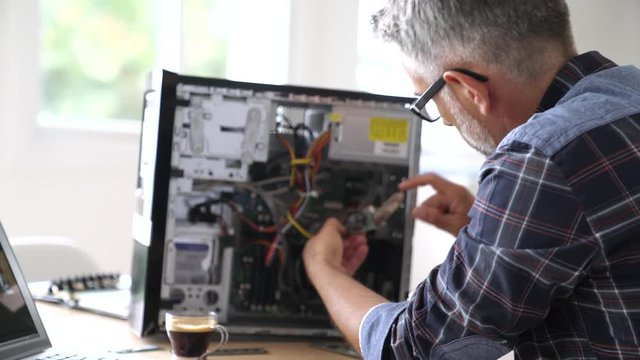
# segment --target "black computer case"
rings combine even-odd
[[[306,239],[317,231],[327,217],[338,217],[351,232],[367,232],[370,250],[367,259],[354,277],[391,300],[405,299],[409,282],[413,223],[409,211],[414,205],[414,197],[404,197],[383,221],[371,219],[390,197],[397,197],[397,184],[416,172],[419,154],[420,122],[405,108],[412,99],[338,90],[259,84],[179,75],[168,71],[155,71],[151,76],[145,96],[133,230],[134,244],[130,323],[135,333],[144,336],[163,330],[165,311],[173,309],[216,311],[220,322],[233,334],[331,337],[339,335],[332,325],[323,305],[305,275],[301,255]]]

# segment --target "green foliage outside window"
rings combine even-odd
[[[40,2],[42,18],[41,38],[42,42],[41,67],[43,74],[43,112],[59,117],[97,119],[134,119],[140,116],[145,77],[153,65],[156,48],[154,42],[154,15],[150,0],[143,1],[45,0]]]
[[[162,2],[150,0],[41,0],[40,4],[41,26],[42,112],[53,117],[85,121],[95,119],[139,119],[141,115],[142,100],[147,74],[158,62],[159,46],[168,46],[157,37],[159,27],[164,26],[160,18]],[[205,76],[224,76],[227,50],[227,24],[229,16],[220,7],[234,0],[182,0],[182,31],[180,44],[172,44],[180,54],[182,73]]]
[[[226,70],[230,23],[234,18],[229,8],[233,0],[183,0],[182,25],[183,29],[182,62],[182,73],[193,75],[215,77],[224,77]],[[241,15],[235,18],[242,19]]]

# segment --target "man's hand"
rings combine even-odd
[[[368,253],[368,247],[366,237],[362,234],[354,235],[344,239],[345,229],[339,221],[334,218],[329,218],[324,225],[316,235],[307,242],[303,252],[303,257],[308,273],[315,264],[323,264],[331,266],[350,276],[352,276],[364,261]]]
[[[359,327],[366,313],[376,305],[387,302],[386,299],[352,278],[352,276],[367,256],[368,250],[366,239],[364,235],[352,236],[344,240],[345,229],[338,220],[330,217],[315,236],[308,241],[303,251],[303,258],[307,274],[309,279],[316,289],[336,325],[354,349],[361,351],[359,343]]]
[[[475,197],[464,187],[451,182],[433,173],[414,176],[398,185],[400,190],[407,191],[421,186],[430,185],[436,190],[436,194],[427,199],[419,206],[414,209],[412,213],[415,218],[427,222],[456,236],[462,227],[468,224],[470,220],[467,215],[475,199]]]

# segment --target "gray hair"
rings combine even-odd
[[[388,0],[388,5],[372,17],[374,32],[386,40],[397,44],[411,63],[412,69],[421,75],[430,78],[453,66],[463,66],[471,63],[483,65],[506,74],[513,79],[522,81],[536,77],[546,70],[549,56],[561,56],[567,58],[576,51],[570,25],[568,6],[564,0]]]

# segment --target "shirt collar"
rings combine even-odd
[[[583,78],[594,73],[617,66],[614,62],[606,58],[596,51],[592,51],[577,56],[573,58],[558,71],[550,86],[549,86],[537,108],[537,112],[543,112],[555,106],[558,101],[579,81]]]

